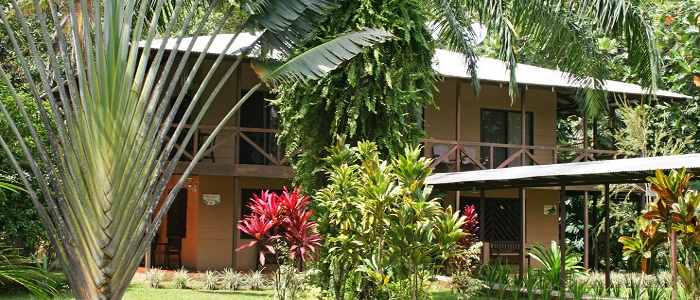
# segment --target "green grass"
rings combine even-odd
[[[259,291],[244,290],[238,291],[214,291],[183,289],[154,289],[145,287],[141,285],[131,285],[127,291],[123,299],[128,300],[176,299],[181,300],[217,300],[221,299],[232,300],[259,300],[270,299],[273,293],[271,290]],[[454,300],[458,298],[448,289],[436,289],[431,292],[434,300]],[[34,298],[25,293],[19,293],[7,294],[0,292],[0,299],[7,300],[29,300]],[[68,300],[74,298],[68,294],[55,298],[55,300]]]

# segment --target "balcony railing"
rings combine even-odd
[[[255,128],[232,126],[226,126],[214,140],[212,144],[205,150],[202,161],[207,162],[225,164],[244,164],[261,165],[288,166],[288,162],[281,147],[277,144],[276,135],[277,130],[268,128]],[[214,126],[204,125],[200,125],[197,131],[186,145],[182,145],[182,139],[175,144],[176,149],[180,149],[184,148],[180,161],[190,161],[203,145],[205,141],[214,129]],[[178,124],[173,124],[170,130],[174,131]],[[188,124],[183,126],[188,130],[192,127]]]
[[[614,159],[625,157],[625,154],[619,151],[594,149],[565,145],[548,146],[532,145],[523,145],[477,142],[431,139],[423,139],[426,155],[434,159],[433,166],[437,172],[447,172],[494,169],[526,165],[540,165],[573,162]]]

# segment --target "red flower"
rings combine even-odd
[[[467,234],[461,241],[463,245],[470,245],[478,240],[479,230],[479,217],[475,205],[468,205],[463,209],[463,214],[465,217],[465,221],[462,226],[462,230]]]
[[[254,237],[254,241],[245,244],[236,249],[236,251],[259,245],[263,248],[260,254],[260,262],[264,266],[266,253],[276,254],[271,242],[281,238],[289,248],[291,258],[301,265],[317,251],[321,244],[321,238],[317,231],[317,224],[309,218],[314,214],[307,207],[310,201],[308,197],[304,196],[296,189],[290,192],[286,189],[279,195],[269,191],[262,191],[259,196],[254,194],[250,206],[251,214],[247,216],[239,223],[238,228],[242,231]]]

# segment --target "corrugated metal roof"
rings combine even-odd
[[[518,187],[539,187],[569,185],[588,185],[608,183],[623,183],[642,182],[657,170],[667,170],[684,168],[693,173],[700,173],[700,154],[687,154],[682,155],[636,158],[543,165],[526,166],[484,170],[433,174],[427,178],[426,183],[443,190],[463,190],[482,187],[488,189]]]
[[[555,70],[524,64],[518,64],[516,71],[516,76],[518,83],[527,85],[574,89],[582,88],[584,84],[571,80],[570,74]],[[470,79],[464,56],[459,53],[441,49],[437,49],[433,61],[433,67],[435,71],[446,77]],[[226,51],[225,55],[235,55],[243,48],[254,42],[258,35],[249,33],[241,33],[227,51],[226,46],[233,38],[233,34],[220,34],[215,36],[213,41],[206,53],[219,54]],[[477,73],[480,80],[504,83],[508,83],[510,74],[504,61],[486,57],[480,57],[477,64]],[[610,92],[637,95],[645,95],[649,92],[641,86],[617,81],[606,80],[605,89]],[[190,44],[194,41],[192,52],[200,53],[205,50],[211,36],[200,36],[196,38],[190,37],[184,37],[176,50],[181,51],[186,51]],[[672,98],[692,98],[686,95],[664,90],[656,90],[656,96]],[[176,38],[169,38],[165,45],[165,49],[174,50],[176,43]],[[164,42],[158,38],[152,41],[151,49],[157,49]],[[145,42],[141,41],[138,46],[145,47]]]

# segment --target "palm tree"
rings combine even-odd
[[[644,13],[643,1],[628,0],[425,0],[426,9],[432,14],[439,42],[450,49],[466,54],[472,76],[476,78],[476,65],[478,45],[474,41],[475,34],[471,26],[475,21],[488,28],[488,36],[496,40],[499,58],[507,62],[510,69],[510,97],[518,97],[518,87],[514,70],[524,49],[533,49],[538,56],[550,60],[550,64],[572,74],[571,80],[578,81],[586,86],[582,93],[583,105],[589,114],[594,115],[604,110],[607,104],[605,93],[602,89],[603,80],[607,79],[610,62],[603,52],[598,51],[598,38],[607,37],[621,40],[629,51],[628,63],[639,72],[643,84],[649,87],[652,95],[656,89],[660,56],[655,42],[654,31]],[[478,90],[478,80],[473,80],[474,85]]]
[[[9,88],[21,113],[19,120],[13,120],[4,105],[0,104],[0,113],[12,128],[12,136],[0,136],[0,145],[8,157],[36,208],[69,281],[73,294],[80,299],[118,299],[122,297],[129,282],[172,202],[206,149],[243,103],[264,84],[271,85],[291,80],[306,81],[320,78],[369,46],[392,38],[391,34],[375,28],[348,33],[300,54],[293,52],[297,43],[313,34],[314,25],[338,5],[333,0],[252,0],[241,3],[250,16],[236,28],[227,49],[241,32],[255,30],[263,33],[252,45],[238,51],[236,61],[223,68],[221,53],[199,84],[192,81],[211,44],[211,39],[200,55],[191,55],[193,42],[185,53],[167,52],[162,48],[148,52],[155,37],[180,45],[186,33],[198,40],[209,20],[209,1],[162,0],[144,1],[134,0],[112,1],[79,0],[66,2],[67,9],[61,9],[52,1],[42,2],[34,0],[32,14],[25,14],[16,0],[12,0],[10,8],[19,27],[17,32],[9,25],[6,10],[0,9],[0,19],[17,57],[17,63],[29,91],[40,105],[41,124],[32,124],[20,98],[5,70],[0,67],[0,78]],[[259,68],[261,81],[236,103],[221,120],[184,172],[174,188],[159,202],[184,150],[175,148],[175,141],[191,139],[220,89],[244,58],[252,56]],[[25,168],[10,150],[6,138],[19,140]],[[185,110],[183,120],[190,120],[190,127],[179,124],[173,133],[169,133],[176,111]],[[48,131],[49,143],[43,143],[36,133],[39,126]],[[36,151],[31,151],[23,138],[25,134],[36,143]],[[188,105],[182,105],[182,99],[191,90],[196,92]],[[19,132],[15,122],[28,123],[28,132]],[[208,12],[196,22],[192,15],[203,9]],[[218,34],[227,17],[213,24]],[[166,4],[170,4],[167,21],[161,20]],[[219,78],[212,77],[221,67],[225,74]],[[61,24],[64,15],[69,19],[65,26]],[[32,33],[31,28],[38,30],[38,39]]]

